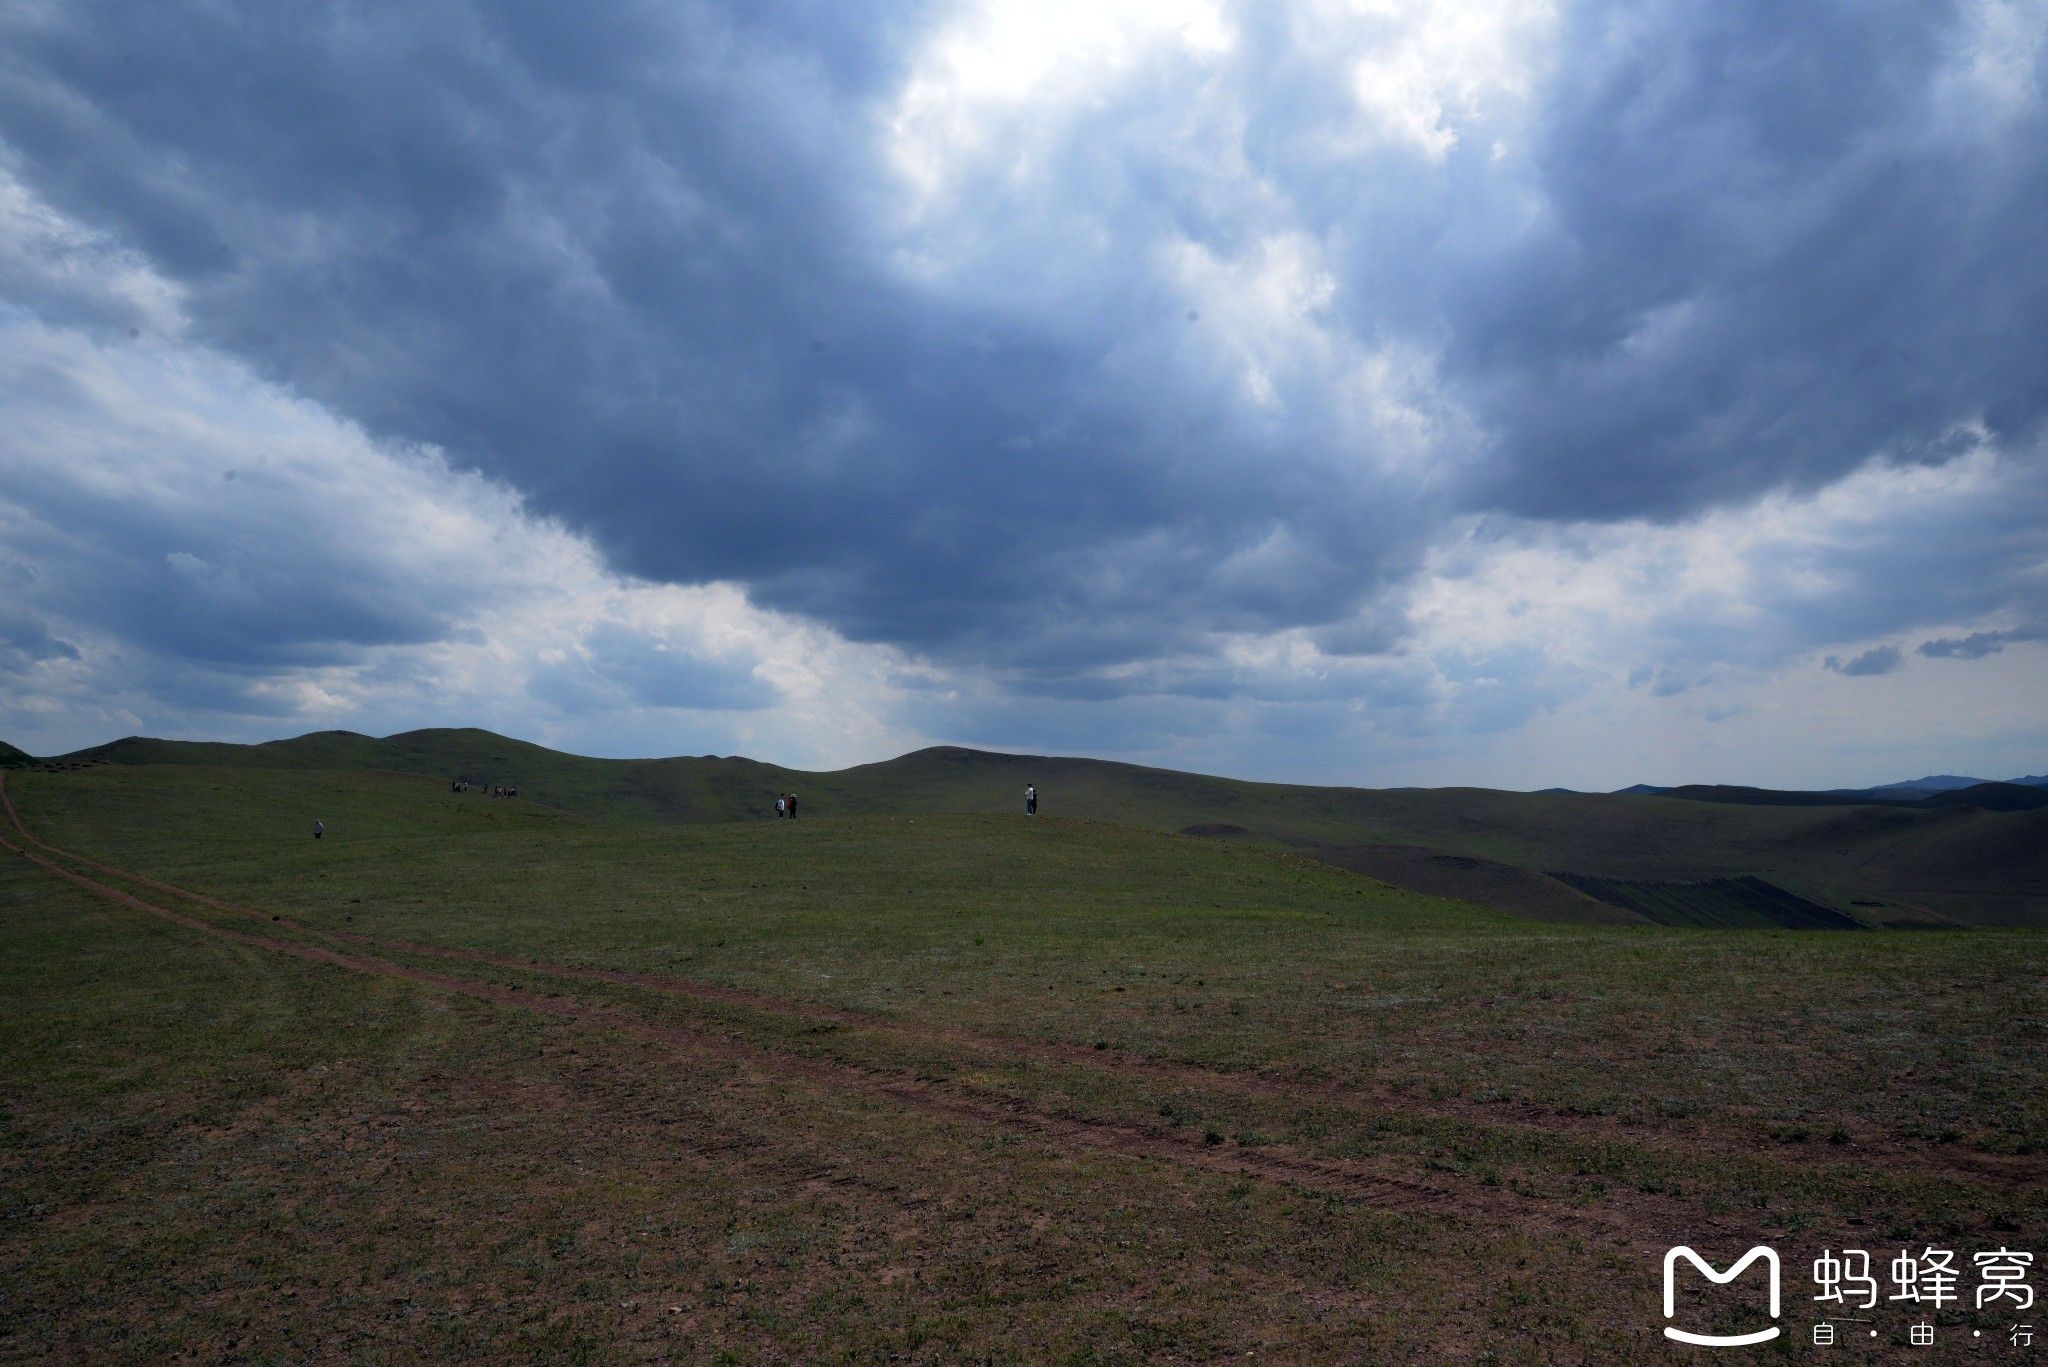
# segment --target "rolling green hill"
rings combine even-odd
[[[1038,786],[1044,813],[1295,848],[1404,885],[1537,917],[1569,916],[1585,899],[1546,875],[1559,871],[1596,879],[1694,884],[1752,877],[1867,924],[2048,924],[2048,809],[1992,811],[1960,794],[1923,804],[1700,802],[1673,795],[1522,793],[1463,788],[1379,790],[1257,783],[1084,758],[1028,756],[937,746],[886,761],[832,772],[802,772],[734,756],[612,760],[566,754],[479,730],[420,730],[382,738],[332,731],[252,746],[130,738],[62,757],[60,763],[205,766],[226,770],[374,772],[519,785],[522,801],[592,820],[703,822],[769,816],[777,792],[795,791],[805,817],[1018,811],[1026,783]],[[1457,866],[1412,858],[1417,850],[1489,862],[1460,884]]]
[[[2015,783],[1988,782],[1963,789],[1935,794],[1923,800],[1922,806],[1971,807],[1995,811],[2023,811],[2048,807],[2048,789]]]

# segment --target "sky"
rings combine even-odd
[[[50,754],[133,734],[238,740],[468,724],[599,756],[730,753],[828,769],[939,743],[1104,757],[1302,783],[1612,787],[1639,781],[1846,787],[1944,771],[2000,777],[2048,771],[2048,16],[2040,0],[1470,0],[984,0],[980,3],[144,3],[20,0],[0,10],[0,739]]]

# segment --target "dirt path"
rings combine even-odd
[[[498,1005],[526,1009],[570,1023],[656,1042],[836,1090],[852,1090],[978,1126],[1002,1127],[1060,1149],[1094,1151],[1277,1184],[1360,1202],[1379,1210],[1473,1221],[1513,1221],[1519,1229],[1552,1228],[1612,1246],[1652,1249],[1673,1230],[1701,1231],[1701,1214],[1680,1202],[1633,1193],[1586,1207],[1494,1187],[1426,1181],[1375,1163],[1310,1155],[1285,1145],[1213,1143],[1178,1131],[1058,1114],[952,1082],[935,1082],[884,1069],[797,1055],[707,1030],[646,1020],[622,1009],[426,970],[368,954],[354,954],[231,928],[158,904],[58,863],[39,840],[36,849],[0,834],[0,847],[95,896],[222,940],[348,971],[401,980]],[[81,857],[89,866],[148,886],[157,881]],[[0,784],[0,796],[18,836],[27,836]],[[196,900],[242,914],[251,910],[195,895]]]
[[[423,943],[316,926],[181,887],[44,842],[27,827],[0,774],[0,809],[21,839],[49,855],[218,912],[281,925],[290,931],[404,955],[476,964],[519,972],[641,988],[687,999],[812,1023],[848,1026],[921,1044],[974,1050],[1008,1060],[1018,1058],[1145,1079],[1169,1086],[1286,1099],[1309,1099],[1366,1110],[1418,1114],[1536,1136],[1563,1136],[1672,1152],[1754,1156],[1763,1142],[1755,1131],[1731,1126],[1644,1124],[1541,1107],[1532,1103],[1417,1096],[1388,1087],[1374,1088],[1281,1072],[1227,1070],[1130,1052],[918,1023],[676,976],[569,965],[513,955]],[[1989,1154],[1865,1133],[1854,1134],[1838,1162],[1811,1162],[1815,1170],[1838,1166],[1848,1174],[1875,1170],[2027,1185],[2048,1183],[2048,1162],[2036,1156]],[[240,934],[130,898],[139,906],[210,931]],[[422,982],[484,984],[389,965]],[[246,942],[283,949],[288,942],[256,936]],[[518,995],[554,1005],[565,999],[527,993]],[[730,1040],[696,1031],[693,1038]],[[355,962],[338,955],[329,962]]]

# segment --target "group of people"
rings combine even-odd
[[[494,799],[505,798],[515,798],[519,795],[517,787],[508,785],[493,785],[488,788],[488,795]],[[473,786],[466,780],[456,779],[451,781],[451,793],[467,793]],[[484,785],[475,785],[482,789]]]
[[[473,785],[467,780],[457,778],[451,779],[450,792],[458,794],[470,792],[473,786],[488,793],[492,799],[510,799],[518,797],[518,788],[514,785]],[[324,837],[324,823],[317,819],[313,824],[313,838],[320,839]],[[790,800],[793,808],[793,796]]]

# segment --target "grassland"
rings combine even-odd
[[[132,739],[82,752],[71,760],[222,768],[257,774],[388,772],[519,785],[522,793],[568,814],[609,821],[698,822],[766,818],[778,792],[796,791],[814,816],[1007,813],[1018,809],[1026,782],[1039,786],[1045,814],[1167,831],[1229,828],[1243,842],[1334,854],[1338,862],[1400,880],[1418,865],[1402,856],[1416,850],[1488,861],[1516,877],[1479,877],[1458,894],[1549,919],[1581,900],[1543,875],[1550,871],[1632,881],[1700,882],[1722,878],[1759,877],[1799,897],[1868,923],[2048,925],[2048,811],[1858,805],[1788,806],[1633,795],[1531,794],[1471,789],[1373,790],[1253,783],[1087,759],[1009,755],[941,747],[842,771],[807,774],[732,756],[613,761],[568,755],[480,731],[432,729],[380,739],[332,731],[254,747]],[[1408,887],[1444,891],[1439,869]]]
[[[9,771],[7,785],[37,837],[82,856],[0,859],[6,1210],[0,1241],[0,1355],[30,1359],[219,1356],[908,1359],[1656,1360],[1657,1258],[1671,1242],[1805,1248],[1919,1240],[2039,1248],[2048,1120],[2038,1089],[2048,943],[2035,931],[1854,935],[1538,923],[1404,891],[1272,848],[1105,822],[964,812],[865,812],[789,821],[654,823],[597,802],[496,802],[400,771],[179,762]]]

